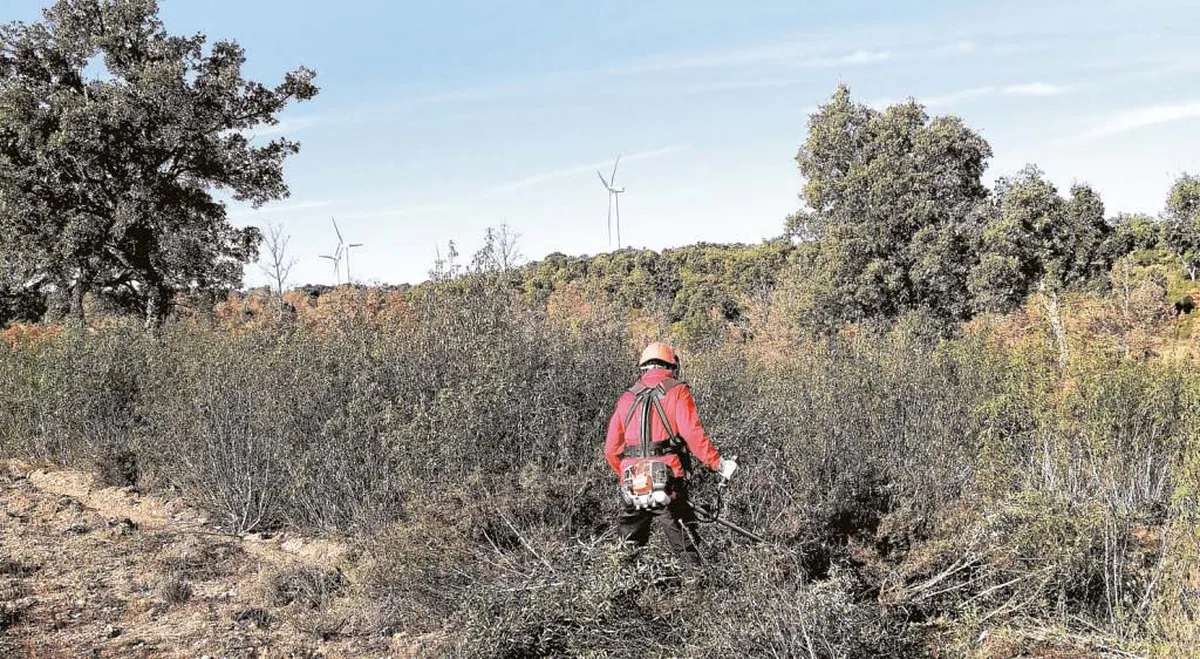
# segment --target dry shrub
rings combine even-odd
[[[6,601],[0,604],[0,633],[4,633],[11,627],[19,623],[23,618],[25,613],[29,607],[28,603]],[[0,645],[0,650],[5,646]]]
[[[290,613],[287,620],[297,629],[305,633],[322,640],[328,640],[341,634],[347,627],[350,621],[350,613],[341,611],[333,611],[325,609],[304,609]]]
[[[108,486],[121,487],[134,486],[138,483],[140,473],[138,463],[138,454],[129,446],[106,446],[100,448],[100,454],[97,459],[95,468],[100,482]]]
[[[713,563],[698,583],[681,582],[665,563],[626,563],[611,545],[616,481],[601,459],[602,439],[613,402],[634,378],[635,336],[662,335],[670,319],[652,304],[627,318],[570,286],[552,295],[550,310],[497,278],[469,277],[416,291],[401,304],[375,292],[345,290],[317,305],[310,323],[242,322],[237,331],[196,322],[169,327],[155,340],[115,326],[0,351],[0,375],[8,386],[0,414],[3,451],[88,466],[109,455],[112,478],[180,488],[235,530],[278,527],[353,534],[368,560],[359,593],[319,571],[280,575],[271,596],[316,636],[368,627],[373,633],[438,633],[461,639],[460,653],[497,656],[604,653],[817,656],[912,655],[945,641],[965,654],[978,649],[981,636],[1041,627],[1079,636],[1081,627],[1119,648],[1184,647],[1196,615],[1181,602],[1196,582],[1184,486],[1193,480],[1200,384],[1194,365],[1127,359],[1118,351],[1086,348],[1069,316],[1092,311],[1075,299],[1065,301],[1074,357],[1062,368],[1037,308],[946,338],[916,314],[889,332],[855,325],[830,338],[803,339],[776,325],[766,349],[751,338],[726,339],[699,316],[676,328],[694,338],[683,365],[707,428],[724,455],[739,454],[743,468],[728,493],[729,515],[768,537],[767,546],[751,549],[718,529],[705,530]],[[700,470],[696,496],[711,497],[712,476]]]
[[[633,563],[617,548],[602,545],[562,546],[549,562],[533,560],[489,583],[480,583],[464,593],[458,613],[463,630],[457,647],[464,656],[577,656],[597,653],[609,656],[894,656],[912,653],[917,646],[902,630],[902,620],[881,612],[871,601],[861,598],[853,578],[838,574],[809,584],[797,555],[774,548],[720,554],[699,579],[683,579],[664,554],[655,553]]]
[[[270,579],[268,593],[269,601],[272,606],[286,606],[294,603],[300,606],[313,609],[325,608],[330,602],[344,594],[347,583],[344,576],[340,570],[323,568],[312,566],[298,566],[281,570]]]
[[[192,587],[188,581],[184,572],[176,570],[172,570],[162,574],[155,585],[155,591],[159,598],[168,604],[179,604],[184,603],[191,599],[193,592]]]
[[[350,600],[350,582],[339,569],[331,569],[308,565],[295,565],[282,568],[267,576],[263,587],[265,604],[283,609],[283,619],[302,632],[326,640],[341,633],[356,615],[361,615],[359,602]],[[253,609],[242,614],[247,623],[253,622],[261,627],[269,624],[270,617],[265,611]]]
[[[164,570],[176,572],[193,581],[205,581],[228,576],[236,571],[237,562],[245,556],[245,552],[238,544],[228,541],[217,541],[207,538],[201,539],[185,535],[179,538],[160,559]]]
[[[1156,574],[1161,583],[1154,591],[1149,626],[1152,639],[1159,641],[1148,648],[1154,656],[1165,657],[1183,656],[1200,646],[1200,527],[1200,428],[1194,426],[1178,468],[1180,472],[1179,484],[1172,497],[1173,514],[1170,523],[1159,530],[1159,541],[1162,546],[1162,567]],[[1200,397],[1199,391],[1193,391],[1193,396]]]
[[[489,534],[488,522],[474,496],[445,492],[437,503],[415,512],[411,521],[402,522],[370,539],[363,548],[367,558],[367,567],[364,573],[365,593],[375,604],[374,626],[380,633],[395,633],[402,630],[412,633],[426,633],[440,629],[440,624],[457,608],[460,595],[468,585],[492,575],[494,568],[490,562],[502,561],[501,557],[487,558],[483,546],[494,544],[511,549],[516,540],[506,535],[495,538],[495,533]]]
[[[0,381],[5,382],[5,402],[0,407],[0,449],[11,454],[75,465],[101,473],[117,483],[127,483],[137,470],[128,454],[137,450],[135,444],[140,419],[138,407],[150,341],[133,327],[116,323],[103,331],[63,330],[53,339],[18,345],[6,350],[0,348]]]

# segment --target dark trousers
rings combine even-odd
[[[649,511],[626,508],[619,517],[618,524],[621,539],[639,547],[645,546],[648,541],[652,525],[658,526],[665,534],[672,548],[679,556],[685,567],[690,569],[701,564],[700,555],[695,543],[699,538],[698,532],[699,524],[694,511],[688,504],[686,492],[680,491],[668,506],[661,509]],[[688,527],[686,533],[683,526]]]

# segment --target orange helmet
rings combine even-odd
[[[638,367],[643,367],[652,361],[657,361],[662,362],[674,368],[678,367],[679,361],[675,351],[669,346],[664,343],[659,342],[655,342],[648,345],[642,352],[638,362]]]

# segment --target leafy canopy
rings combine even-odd
[[[1128,251],[1116,245],[1133,246],[1124,235],[1114,238],[1114,227],[1104,219],[1104,206],[1096,193],[1086,185],[1074,184],[1069,198],[1064,199],[1038,168],[1029,165],[1014,176],[1001,178],[997,183],[995,193],[983,212],[986,222],[979,247],[978,263],[970,273],[970,289],[980,310],[1009,310],[1021,304],[1031,294],[1040,288],[1055,291],[1084,287],[1107,273],[1114,260]]]
[[[81,320],[83,295],[91,292],[121,307],[142,310],[149,326],[160,323],[176,293],[216,291],[241,285],[242,264],[255,258],[260,235],[256,229],[236,229],[228,222],[224,205],[212,195],[216,189],[256,206],[289,195],[282,174],[283,159],[298,151],[298,144],[283,137],[260,143],[246,133],[255,126],[277,124],[277,114],[291,102],[315,97],[314,72],[303,67],[285,74],[282,82],[272,88],[243,78],[244,50],[234,41],[217,41],[207,48],[205,35],[177,36],[165,32],[155,0],[58,0],[37,23],[9,23],[0,29],[0,258],[10,283],[71,294],[70,312]]]
[[[1190,279],[1195,280],[1200,274],[1200,176],[1185,174],[1174,183],[1168,197],[1166,211],[1164,215],[1163,240],[1169,248],[1176,252]]]
[[[964,318],[971,312],[965,283],[971,266],[973,234],[969,219],[971,210],[988,195],[980,179],[992,151],[986,141],[953,116],[929,117],[922,106],[911,100],[879,111],[852,100],[848,88],[840,85],[829,101],[809,117],[808,137],[795,157],[805,181],[802,195],[808,207],[789,218],[788,232],[818,245],[810,262],[819,272],[810,273],[814,289],[806,292],[826,314],[846,321],[889,317],[919,309],[945,319]]]

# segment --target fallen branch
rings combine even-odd
[[[505,515],[500,514],[500,516],[517,537],[523,546],[549,569],[553,573],[557,573],[554,567],[533,548]]]

